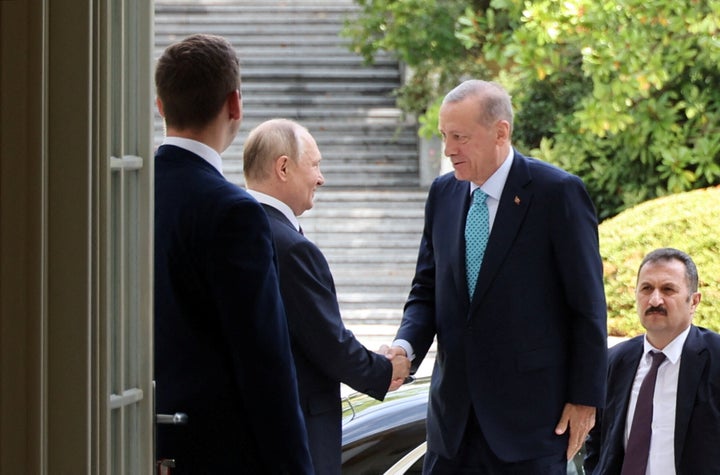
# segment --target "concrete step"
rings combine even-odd
[[[166,13],[171,12],[202,15],[209,10],[219,11],[229,15],[235,12],[239,14],[255,15],[259,13],[269,15],[275,12],[276,16],[281,12],[285,13],[289,11],[298,14],[309,12],[316,15],[321,13],[331,18],[335,14],[358,10],[353,0],[302,1],[294,0],[217,0],[201,3],[189,0],[163,0],[156,2],[156,12]],[[293,21],[296,16],[293,16],[285,21]]]
[[[364,225],[393,224],[393,231],[398,231],[406,229],[404,225],[409,223],[414,224],[418,222],[422,223],[424,205],[420,202],[393,202],[384,207],[372,207],[361,204],[350,204],[347,210],[333,206],[322,209],[320,204],[316,204],[314,209],[303,215],[303,221],[325,225],[330,225],[339,221],[355,223],[347,228],[347,232],[353,232],[358,229],[362,229]]]
[[[263,97],[276,95],[280,97],[285,94],[294,93],[320,94],[321,95],[331,94],[364,95],[371,96],[380,95],[384,97],[389,97],[398,84],[395,77],[386,81],[382,81],[375,78],[371,81],[327,82],[323,80],[306,80],[301,84],[295,83],[273,82],[251,82],[243,81],[243,92],[251,91],[256,95]],[[244,101],[250,98],[245,96]]]
[[[341,250],[325,249],[324,247],[323,252],[329,262],[335,267],[345,264],[352,268],[359,269],[363,266],[379,264],[392,264],[396,266],[406,265],[412,269],[416,262],[417,254],[412,252],[400,252],[400,249],[380,249],[373,252],[359,252],[356,250],[349,250],[345,251]],[[402,251],[412,251],[412,249],[402,249]]]
[[[362,232],[373,233],[378,233],[389,232],[384,230],[392,229],[392,233],[396,235],[403,235],[407,233],[418,232],[422,231],[422,220],[410,217],[406,217],[393,219],[361,219],[347,216],[342,219],[335,218],[327,219],[319,218],[311,221],[303,220],[307,225],[303,224],[303,228],[308,230],[308,232],[332,232],[340,234],[354,234]]]
[[[416,189],[382,189],[376,190],[359,189],[347,190],[321,188],[317,193],[314,208],[299,218],[307,236],[320,247],[327,259],[335,280],[339,303],[345,320],[358,322],[364,319],[371,323],[398,321],[413,278],[424,218],[423,213],[426,190]]]
[[[362,67],[358,64],[352,68],[337,68],[330,65],[305,65],[285,64],[282,69],[262,64],[256,66],[248,61],[242,65],[242,73],[243,81],[249,81],[264,78],[270,78],[274,80],[303,79],[313,80],[318,79],[329,82],[340,81],[365,81],[369,79],[385,80],[390,79],[399,81],[400,73],[397,67],[386,66],[380,67]]]
[[[359,291],[355,292],[338,290],[338,301],[343,303],[343,309],[362,308],[367,308],[371,304],[372,308],[393,307],[402,308],[408,296],[408,292],[376,292],[364,291]]]
[[[309,94],[302,91],[288,91],[281,94],[264,95],[258,94],[247,94],[247,97],[243,99],[243,106],[246,108],[251,107],[264,107],[269,105],[280,106],[288,105],[297,106],[299,105],[304,107],[311,106],[327,108],[349,106],[353,106],[356,108],[392,107],[393,99],[388,95],[381,94],[363,95],[354,94],[350,93],[342,94],[335,93],[331,94],[326,93],[322,94]]]

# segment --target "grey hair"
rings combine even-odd
[[[478,99],[478,123],[489,126],[499,120],[506,120],[510,125],[511,132],[513,128],[514,115],[512,106],[511,97],[503,87],[497,83],[482,80],[472,79],[463,82],[450,91],[444,98],[442,104],[459,102],[471,97]]]

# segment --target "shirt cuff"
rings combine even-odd
[[[415,356],[412,345],[407,341],[403,339],[397,339],[393,341],[392,346],[396,346],[401,348],[405,350],[407,357],[410,361],[414,360]]]

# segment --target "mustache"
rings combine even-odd
[[[651,313],[659,313],[665,316],[667,315],[667,311],[664,307],[660,306],[653,306],[648,308],[647,308],[644,314],[647,315]]]

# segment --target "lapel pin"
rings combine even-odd
[[[517,205],[519,205],[521,202],[520,198],[516,195],[514,199],[514,203]]]

